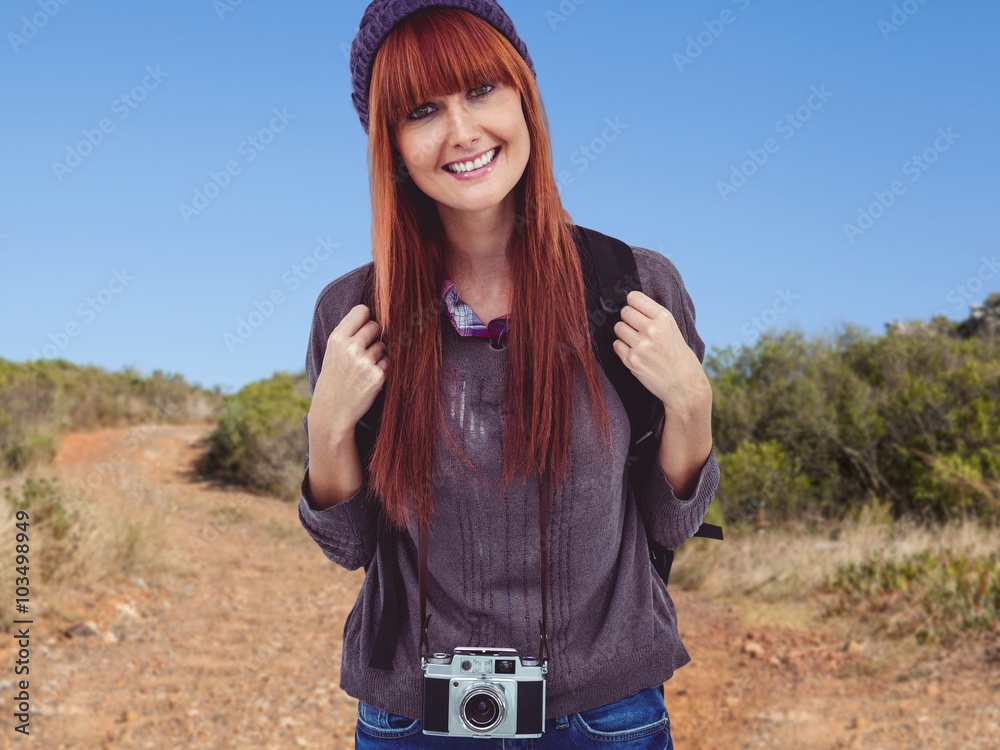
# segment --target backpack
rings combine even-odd
[[[628,413],[631,426],[630,448],[626,461],[626,470],[647,468],[657,457],[657,433],[664,411],[662,403],[640,383],[613,350],[612,344],[617,338],[613,330],[630,290],[641,290],[634,254],[626,243],[591,229],[574,224],[571,229],[580,257],[586,290],[588,318],[595,354]],[[393,536],[397,533],[383,516],[380,520],[376,553],[383,577],[381,617],[369,664],[374,668],[390,670],[397,640],[402,584]],[[384,391],[380,391],[370,409],[356,425],[355,438],[363,468],[367,474],[379,427],[384,400]],[[673,550],[665,548],[647,534],[651,564],[666,586],[673,561]],[[362,302],[373,312],[373,266],[369,265],[363,288]],[[722,527],[703,523],[693,535],[723,540]],[[441,316],[447,316],[447,309],[442,307]],[[367,574],[372,561],[364,566]]]

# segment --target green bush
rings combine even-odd
[[[209,445],[204,458],[199,464],[199,470],[204,474],[217,476],[279,496],[297,500],[303,470],[302,461],[308,446],[302,424],[302,417],[309,409],[309,398],[300,395],[305,381],[285,373],[276,373],[272,378],[250,384],[228,399],[218,425],[209,438]]]
[[[73,517],[64,503],[60,487],[55,480],[29,478],[23,483],[19,495],[10,486],[5,489],[4,497],[11,513],[25,511],[29,513],[31,526],[49,529],[54,538],[61,539],[66,537],[72,525]]]
[[[725,525],[738,525],[754,521],[757,507],[763,507],[768,518],[787,518],[796,516],[811,505],[812,495],[808,478],[801,474],[799,463],[785,451],[780,442],[773,440],[758,443],[748,440],[741,443],[733,452],[719,456],[720,477],[728,477],[724,492],[720,490],[718,498]]]
[[[994,336],[961,336],[959,326],[937,317],[929,325],[875,336],[850,324],[829,337],[808,340],[798,331],[762,334],[753,346],[713,351],[703,363],[713,385],[713,430],[721,472],[719,494],[727,521],[748,520],[757,503],[764,502],[768,518],[804,518],[819,521],[845,517],[870,500],[888,504],[894,517],[910,516],[940,521],[971,515],[991,523],[1000,520],[1000,349]]]
[[[5,488],[4,497],[10,516],[22,510],[28,512],[28,531],[31,547],[31,570],[42,581],[56,580],[71,567],[72,560],[88,524],[79,513],[68,505],[59,484],[54,480],[29,478],[23,482],[19,492],[10,487]]]
[[[142,377],[131,367],[119,372],[109,372],[101,368],[75,365],[62,359],[15,362],[0,358],[0,476],[9,476],[34,466],[49,464],[56,454],[57,436],[64,431],[88,431],[102,428],[152,423],[172,424],[210,421],[216,419],[225,398],[221,394],[188,384],[181,375],[166,375],[157,369],[150,377]]]
[[[971,558],[966,552],[948,550],[939,553],[923,552],[899,560],[885,559],[877,553],[865,562],[840,565],[829,582],[827,589],[838,596],[833,610],[840,612],[855,610],[875,615],[880,621],[893,623],[889,629],[891,635],[902,636],[913,634],[921,641],[952,642],[964,633],[1000,632],[1000,551],[987,556]]]
[[[51,463],[57,452],[57,441],[53,436],[27,432],[19,435],[9,434],[0,441],[0,475],[11,474],[39,465],[43,465]]]

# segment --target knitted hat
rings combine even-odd
[[[406,16],[420,9],[430,6],[440,6],[456,8],[468,11],[488,22],[508,39],[527,64],[533,75],[537,77],[527,48],[517,34],[513,23],[506,13],[495,0],[374,0],[367,8],[361,20],[359,30],[351,46],[350,67],[353,87],[352,102],[359,115],[365,134],[369,132],[369,116],[368,99],[372,68],[377,51],[394,26]]]

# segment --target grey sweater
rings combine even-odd
[[[655,458],[644,476],[627,476],[624,466],[630,438],[629,419],[610,381],[600,371],[613,434],[613,456],[599,459],[600,441],[581,374],[576,375],[568,484],[550,497],[548,634],[551,656],[546,682],[546,719],[609,704],[666,681],[691,658],[680,640],[673,601],[649,560],[645,526],[666,548],[676,548],[697,530],[719,485],[719,469],[713,445],[690,500],[679,501]],[[537,475],[516,479],[499,494],[508,350],[493,348],[488,339],[460,336],[442,315],[443,355],[441,401],[450,431],[489,484],[450,453],[445,439],[438,433],[434,479],[437,514],[428,541],[428,628],[430,651],[452,652],[458,646],[515,648],[521,656],[537,656],[541,610]],[[368,661],[381,607],[380,556],[375,558],[377,500],[370,496],[367,473],[356,495],[341,503],[320,511],[308,494],[308,453],[299,506],[300,522],[330,560],[351,571],[372,561],[354,606],[345,623],[340,686],[348,694],[378,708],[412,718],[422,716],[422,683],[417,626],[419,607],[415,525],[398,537],[397,555],[407,595],[392,672],[369,668]],[[658,252],[633,246],[643,292],[671,311],[688,345],[703,362],[705,347],[695,328],[695,309],[674,264]],[[306,356],[307,378],[314,391],[329,334],[354,305],[360,304],[364,265],[327,284],[317,299]]]

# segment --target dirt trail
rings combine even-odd
[[[13,738],[9,712],[0,747],[77,748],[352,748],[356,701],[338,689],[342,627],[363,579],[363,571],[348,572],[330,563],[298,524],[296,505],[199,480],[191,472],[211,425],[160,426],[144,432],[138,447],[128,447],[126,429],[64,436],[53,473],[66,479],[86,477],[119,449],[125,458],[115,464],[115,483],[132,488],[128,500],[164,517],[165,547],[173,569],[149,582],[134,578],[108,592],[77,588],[56,602],[34,601],[35,623],[32,633],[33,685],[45,684],[33,705],[32,738]],[[697,594],[675,591],[682,638],[693,658],[665,687],[677,750],[728,748],[1000,748],[1000,658],[977,643],[931,658],[884,661],[870,643],[845,650],[839,636],[772,627],[748,627],[741,613]],[[4,642],[0,697],[10,707],[14,653]],[[91,622],[97,634],[67,637],[66,626]]]

